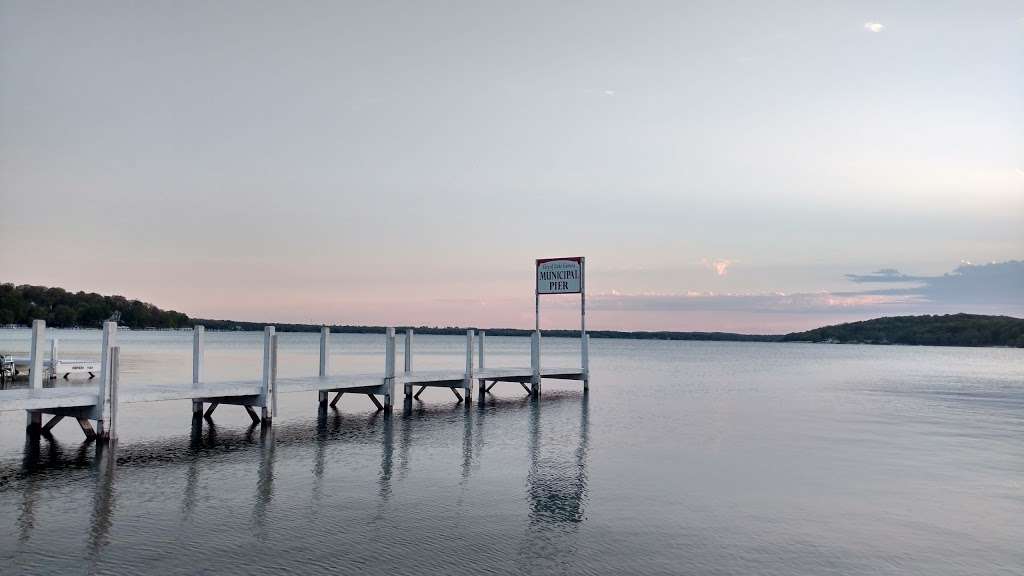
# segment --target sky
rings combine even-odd
[[[202,318],[346,324],[533,326],[534,258],[586,256],[589,327],[597,329],[781,332],[892,314],[972,312],[1024,315],[1024,3],[1006,2],[430,2],[115,2],[59,3],[0,1],[0,281],[124,295]],[[580,319],[578,297],[554,296],[542,299],[542,327],[574,328]]]

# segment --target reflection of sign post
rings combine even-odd
[[[544,294],[581,294],[581,338],[585,331],[585,257],[568,257],[564,258],[540,259],[536,260],[535,315],[536,330],[539,330],[539,295]]]

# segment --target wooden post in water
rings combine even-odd
[[[271,389],[271,414],[276,416],[278,412],[278,390],[276,385],[278,369],[278,343],[279,335],[275,333],[272,337],[271,346],[271,381],[270,385]]]
[[[472,389],[474,369],[474,343],[475,331],[471,329],[466,331],[466,363],[463,387],[466,402],[469,403],[472,399]]]
[[[35,319],[32,324],[30,362],[29,367],[30,389],[43,389],[43,351],[45,331],[45,320]],[[39,412],[27,411],[27,418],[26,427],[32,431],[39,430],[42,424],[42,413]]]
[[[388,327],[385,334],[386,338],[385,355],[385,374],[383,386],[384,403],[382,407],[387,413],[393,410],[395,386],[396,352],[396,344],[395,329],[392,327]],[[371,393],[371,399],[376,400]]]
[[[59,347],[59,342],[57,338],[50,339],[50,370],[49,377],[54,379],[59,377],[58,373],[59,353],[58,355]]]
[[[321,328],[320,339],[319,377],[323,378],[326,377],[329,369],[329,348],[330,326],[324,326]],[[328,397],[328,391],[322,390],[318,392],[319,405],[323,407],[327,405]]]
[[[583,375],[583,387],[584,391],[589,391],[589,349],[590,335],[585,333],[582,336],[581,346],[582,364],[581,368]]]
[[[541,334],[539,330],[535,330],[531,338],[531,370],[532,374],[531,381],[531,389],[530,391],[533,396],[539,396],[541,392],[541,365],[540,361],[541,343]]]
[[[480,331],[478,335],[478,360],[477,364],[479,372],[485,370],[485,331]]]
[[[413,328],[407,328],[405,332],[404,349],[404,371],[407,375],[412,372],[413,360],[412,356],[413,336]],[[406,383],[403,388],[404,396],[407,398],[411,396],[412,392],[412,384]]]
[[[266,425],[271,423],[273,415],[270,399],[273,366],[272,363],[272,340],[275,333],[275,326],[266,326],[264,330],[264,344],[263,357],[262,378],[260,394],[261,418],[261,422]]]
[[[196,325],[193,329],[193,370],[192,379],[193,385],[198,385],[203,379],[203,367],[205,336],[205,328],[201,325]],[[203,402],[200,400],[192,400],[192,411],[194,417],[201,417],[203,413]]]
[[[482,372],[485,368],[485,331],[480,331],[478,335],[478,360],[477,362],[478,372]],[[478,391],[479,397],[482,401],[487,390],[486,387],[486,380],[480,379],[478,383],[479,387]]]
[[[111,367],[110,362],[110,350],[116,343],[117,323],[112,321],[105,321],[103,325],[103,330],[101,356],[101,372],[98,384],[97,404],[93,412],[94,418],[97,422],[96,435],[103,437],[105,433],[105,423],[110,404],[110,396],[109,391]]]
[[[119,402],[118,394],[119,384],[119,346],[113,346],[110,350],[110,402],[108,420],[109,424],[104,432],[103,439],[112,442],[116,442],[118,435],[118,430],[117,430]]]

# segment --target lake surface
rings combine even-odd
[[[36,445],[25,442],[24,413],[0,413],[0,573],[7,574],[654,574],[1024,574],[1024,350],[753,343],[593,340],[591,345],[592,389],[584,396],[578,383],[545,381],[543,398],[532,402],[516,383],[499,383],[485,401],[459,405],[448,390],[429,389],[411,409],[384,418],[365,397],[346,395],[337,409],[318,414],[315,393],[283,395],[271,432],[252,427],[241,408],[223,405],[203,427],[193,427],[188,401],[123,405],[116,455],[85,442],[75,422],[64,421]],[[122,382],[188,382],[191,376],[191,334],[168,332],[121,332]],[[259,378],[261,333],[207,333],[206,379]],[[383,369],[383,335],[333,335],[332,371]],[[464,337],[416,336],[416,367],[459,368],[464,364]],[[280,375],[316,374],[318,334],[281,334]],[[529,339],[488,337],[488,364],[528,365]],[[63,356],[97,356],[98,331],[57,331]],[[577,364],[578,341],[544,339],[545,364]],[[28,330],[0,330],[0,351],[28,353]]]

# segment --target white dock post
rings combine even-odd
[[[330,326],[322,326],[320,336],[320,348],[319,371],[319,376],[322,378],[326,377],[329,369],[329,348]],[[328,398],[328,391],[321,390],[318,394],[319,406],[326,406]]]
[[[535,330],[531,338],[531,368],[532,372],[531,385],[531,394],[535,396],[539,396],[541,391],[541,373],[540,358],[541,334],[539,330]]]
[[[404,372],[407,374],[412,372],[412,357],[413,335],[413,328],[407,328],[405,332],[404,351]],[[404,396],[409,397],[412,393],[412,384],[406,383],[403,388]]]
[[[478,335],[478,360],[477,364],[478,368],[478,372],[482,372],[485,368],[485,331],[480,331]],[[479,390],[478,390],[480,399],[483,400],[486,389],[486,381],[481,379],[479,382]]]
[[[278,391],[276,383],[278,368],[278,341],[279,337],[276,333],[272,336],[271,345],[271,414],[275,416],[278,412]]]
[[[44,320],[33,320],[32,325],[30,367],[30,387],[34,389],[41,389],[43,386],[43,367],[44,341],[46,326]]]
[[[478,370],[482,372],[485,368],[485,331],[480,331],[478,335]]]
[[[413,367],[412,358],[413,334],[413,329],[406,329],[405,336],[404,359],[404,372],[408,373],[412,371],[412,365]]]
[[[581,365],[583,380],[583,387],[584,391],[589,391],[589,344],[590,338],[589,334],[584,334],[581,343],[581,355],[582,365]]]
[[[43,350],[45,331],[45,320],[35,319],[32,324],[30,365],[29,366],[30,388],[35,389],[42,389],[43,385]],[[28,429],[37,430],[42,426],[42,413],[38,412],[27,411],[27,420],[26,425]]]
[[[109,387],[111,370],[110,361],[110,348],[116,344],[117,323],[112,321],[104,321],[103,326],[101,357],[101,372],[98,384],[98,393],[97,404],[94,410],[94,418],[97,422],[96,435],[102,437],[105,433],[105,422],[110,403]]]
[[[466,331],[466,364],[464,382],[463,388],[465,397],[468,404],[472,399],[472,388],[474,369],[474,345],[475,331],[471,329]]]
[[[269,403],[270,397],[272,374],[272,340],[275,333],[275,326],[266,326],[264,330],[264,343],[263,358],[262,379],[260,395],[260,404],[262,408],[261,421],[266,424],[270,424],[270,421],[273,415],[272,411],[272,407]]]
[[[192,379],[193,385],[198,385],[203,379],[203,368],[205,337],[205,328],[201,325],[196,325],[193,329],[193,370]],[[202,416],[203,412],[203,402],[200,400],[192,400],[192,411],[194,416]]]
[[[104,439],[112,442],[116,442],[118,435],[117,429],[119,402],[118,396],[119,382],[119,346],[113,346],[110,350],[110,410],[108,418],[109,424],[105,432]]]
[[[395,385],[396,353],[396,346],[395,329],[389,326],[386,330],[386,347],[384,393],[384,411],[390,411],[393,409]]]
[[[50,378],[54,379],[59,377],[58,373],[59,353],[58,355],[59,346],[59,342],[57,338],[53,338],[50,342]]]

